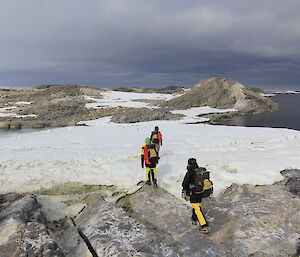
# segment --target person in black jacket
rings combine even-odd
[[[202,200],[201,192],[200,194],[192,189],[192,185],[194,184],[195,173],[195,169],[199,168],[195,158],[189,158],[188,161],[187,172],[182,183],[182,196],[185,200],[190,201],[191,204],[193,208],[192,216],[192,220],[195,225],[198,221],[200,225],[200,232],[204,233],[208,233],[208,224],[201,210]]]
[[[161,145],[162,147],[162,135],[160,131],[159,132],[159,128],[157,125],[154,130],[154,131],[151,132],[150,141],[155,144],[156,148],[156,151],[159,152],[160,148]]]

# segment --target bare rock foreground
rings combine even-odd
[[[0,256],[30,256],[34,257],[47,256],[67,256],[71,257],[98,256],[242,256],[267,257],[284,256],[299,256],[299,239],[297,234],[300,228],[300,211],[299,186],[300,170],[286,170],[281,173],[287,177],[284,181],[268,186],[233,185],[217,197],[205,199],[203,209],[210,224],[210,233],[206,235],[200,234],[196,226],[190,223],[191,208],[163,189],[155,189],[150,186],[145,185],[133,194],[121,197],[116,201],[107,201],[102,191],[91,191],[86,193],[69,195],[70,199],[66,200],[66,195],[56,195],[56,201],[46,201],[47,195],[22,195],[11,193],[0,196],[1,207],[0,212]],[[83,206],[71,215],[53,219],[55,212],[61,211],[58,202],[65,204],[70,208],[79,204]]]

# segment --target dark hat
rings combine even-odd
[[[189,157],[188,162],[189,165],[196,164],[196,159],[194,158],[190,158]]]

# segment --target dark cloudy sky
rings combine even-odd
[[[33,86],[41,84],[66,83],[75,83],[103,87],[129,86],[158,87],[173,85],[194,86],[200,79],[216,76],[223,76],[252,87],[300,89],[300,0],[154,0],[0,0],[0,86]]]

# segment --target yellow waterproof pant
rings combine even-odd
[[[153,179],[157,180],[156,168],[157,167],[153,168],[146,167],[146,181],[150,180],[150,177],[149,177],[151,170],[153,171],[153,175],[154,175]]]
[[[201,226],[206,225],[207,223],[201,210],[201,205],[203,204],[199,203],[191,203],[192,206],[195,211],[196,215]]]

